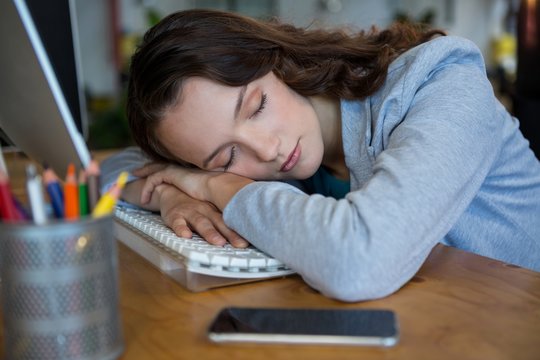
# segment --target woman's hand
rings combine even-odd
[[[167,165],[155,163],[145,165],[141,168],[134,171],[134,175],[147,178],[141,191],[141,203],[146,204],[151,200],[153,192],[158,185],[163,184],[168,184],[173,185],[193,198],[214,204],[218,209],[222,211],[230,200],[239,190],[254,180],[230,173],[209,171],[173,165]]]
[[[234,231],[227,227],[223,220],[221,212],[214,206],[210,203],[198,200],[191,197],[175,187],[167,184],[162,184],[155,187],[154,195],[159,197],[159,204],[161,215],[167,225],[179,236],[187,238],[192,238],[192,231],[197,233],[210,244],[222,246],[228,242],[233,246],[239,248],[244,248],[248,246],[248,242]]]
[[[157,186],[163,183],[173,185],[192,197],[201,200],[206,200],[200,193],[201,184],[208,172],[195,169],[170,164],[158,163],[148,163],[142,167],[133,171],[134,175],[145,179],[145,183],[141,190],[141,203],[144,204],[148,203],[152,197],[152,193]]]

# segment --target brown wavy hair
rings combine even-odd
[[[400,54],[438,34],[445,35],[441,30],[429,29],[413,24],[397,23],[381,31],[373,27],[368,31],[348,32],[344,29],[331,30],[300,28],[274,20],[266,21],[257,20],[233,13],[211,10],[188,10],[171,14],[148,31],[132,58],[130,67],[127,106],[128,121],[135,141],[154,160],[182,162],[171,154],[160,142],[155,133],[156,126],[167,110],[177,102],[184,80],[190,77],[199,76],[231,86],[243,86],[265,75],[271,71],[294,91],[304,96],[323,95],[346,99],[361,99],[375,92],[385,81],[389,64]]]

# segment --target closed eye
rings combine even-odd
[[[234,163],[236,156],[236,146],[232,146],[231,149],[229,161],[224,165],[224,172],[228,171],[229,169]]]
[[[250,118],[254,118],[255,117],[263,111],[267,103],[267,94],[263,93],[261,97],[261,101],[259,106],[257,109]]]

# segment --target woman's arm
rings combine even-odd
[[[169,165],[165,167],[153,164],[149,164],[133,172],[138,176],[143,177],[147,180],[135,192],[141,194],[140,199],[133,199],[145,206],[152,206],[154,189],[161,184],[170,184],[180,189],[194,198],[214,204],[218,209],[222,211],[236,193],[249,184],[253,182],[253,180],[230,173],[207,171],[195,169],[190,169],[174,165]]]
[[[247,241],[225,225],[221,211],[209,202],[197,200],[176,188],[165,184],[156,187],[146,203],[141,203],[141,192],[146,182],[146,178],[135,178],[131,176],[132,180],[127,183],[122,193],[122,200],[132,205],[152,211],[159,211],[166,224],[179,236],[190,238],[194,231],[211,244],[221,246],[229,242],[233,246],[242,248],[250,245]],[[137,148],[130,148],[104,161],[102,165],[102,170],[105,189],[109,186],[107,179],[113,179],[121,171],[132,171],[149,161]],[[157,165],[161,169],[165,165]]]

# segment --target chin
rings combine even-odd
[[[303,169],[298,169],[298,171],[293,171],[297,169],[293,169],[293,170],[290,175],[289,174],[290,179],[303,180],[307,179],[314,175],[317,171],[321,165],[321,163],[317,163],[312,165],[306,166],[308,164],[306,164],[301,168]]]

